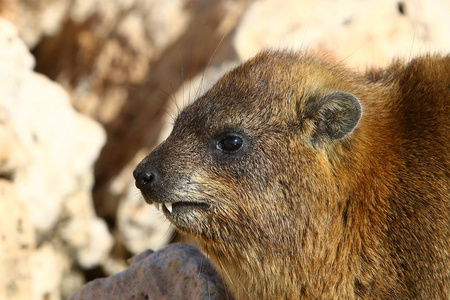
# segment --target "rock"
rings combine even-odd
[[[32,278],[33,296],[38,299],[42,297],[43,299],[56,300],[61,299],[61,293],[60,286],[62,282],[64,269],[66,269],[68,264],[67,259],[64,254],[58,252],[52,244],[46,242],[34,251],[30,261],[30,267]]]
[[[77,193],[66,198],[65,217],[69,220],[61,224],[59,234],[61,238],[69,247],[74,252],[77,263],[84,269],[91,269],[105,262],[113,245],[113,239],[108,230],[106,223],[101,219],[95,216],[91,195],[84,193]]]
[[[125,271],[107,278],[97,279],[87,284],[69,300],[90,300],[107,299],[111,300],[132,299],[203,299],[207,300],[218,299],[232,299],[231,295],[225,289],[220,277],[213,268],[210,262],[196,248],[183,244],[172,244],[156,252],[147,251],[132,260],[129,268]]]
[[[15,129],[22,143],[28,150],[27,164],[24,168],[18,169],[15,175],[18,197],[26,202],[34,227],[43,232],[52,228],[56,223],[62,211],[65,198],[72,194],[80,188],[78,178],[86,175],[98,155],[98,151],[104,142],[105,138],[104,133],[100,127],[85,117],[75,113],[70,105],[68,95],[58,86],[41,75],[31,73],[22,79],[18,97],[6,100],[14,101],[18,107],[8,112],[10,116],[12,125]],[[81,187],[87,192],[91,186]],[[12,101],[6,105],[13,107]]]
[[[8,124],[2,124],[2,120],[0,118],[0,178],[4,178],[10,180],[12,179],[12,175],[14,171],[25,164],[25,160],[26,156],[25,151],[22,147],[17,137],[12,130]]]
[[[169,222],[160,211],[157,211],[155,207],[147,204],[143,201],[136,189],[131,186],[127,194],[120,203],[117,214],[118,227],[121,241],[128,250],[135,255],[147,249],[150,245],[153,249],[157,250],[167,245],[173,237],[174,229]],[[132,170],[128,170],[127,175],[131,174]]]
[[[264,48],[312,49],[326,53],[331,53],[339,59],[345,60],[345,64],[363,69],[367,66],[385,66],[394,58],[401,58],[408,59],[421,53],[441,51],[446,52],[450,47],[449,33],[450,29],[450,2],[435,0],[420,2],[411,0],[399,1],[394,0],[382,1],[367,1],[363,4],[357,0],[325,1],[300,1],[290,0],[281,2],[273,0],[254,1],[245,13],[235,35],[234,46],[241,59],[245,60]]]
[[[78,113],[72,108],[68,94],[61,87],[44,76],[31,71],[35,62],[12,24],[0,18],[0,226],[0,263],[9,269],[0,269],[0,299],[59,299],[64,295],[63,286],[75,287],[64,278],[75,278],[79,267],[90,268],[106,261],[113,242],[105,222],[94,214],[91,192],[93,181],[93,165],[105,140],[104,130],[97,123]]]
[[[41,0],[34,0],[32,3],[27,1],[3,0],[2,5],[8,9],[7,14],[8,19],[13,22],[18,29],[23,40],[30,48],[35,46],[41,40],[43,36],[55,34],[59,30],[70,7],[72,0],[61,0],[57,1]]]
[[[33,229],[25,207],[16,197],[13,184],[9,181],[4,180],[0,178],[0,299],[18,300],[27,299],[32,299],[32,294],[33,284],[30,264],[33,252],[35,248],[35,238]]]

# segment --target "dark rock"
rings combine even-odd
[[[130,267],[124,271],[107,278],[97,279],[88,283],[75,295],[68,300],[91,299],[96,300],[105,299],[114,300],[137,299],[203,299],[207,300],[220,299],[233,299],[209,260],[196,248],[188,245],[179,243],[170,245],[156,252],[147,251],[132,259]]]

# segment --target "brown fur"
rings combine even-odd
[[[218,269],[238,299],[450,299],[450,56],[427,56],[415,59],[405,65],[397,62],[385,70],[373,70],[364,75],[357,74],[334,62],[305,53],[279,52],[264,52],[228,73],[206,94],[184,110],[177,119],[172,135],[136,168],[135,177],[147,202],[174,202],[172,214],[164,208],[165,214],[179,229],[195,237]],[[324,114],[317,112],[324,97],[335,92],[344,92],[355,96],[362,105],[362,114],[357,125],[342,136],[331,138],[332,125],[323,125]],[[244,138],[245,146],[239,154],[225,155],[217,149],[217,144],[226,132],[237,132]],[[142,182],[142,173],[151,174]]]

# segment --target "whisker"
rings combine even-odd
[[[200,83],[197,88],[197,90],[195,94],[195,98],[197,98],[199,97],[201,92],[203,89],[203,84],[206,71],[210,66],[212,62],[212,61],[216,54],[218,50],[222,44],[225,38],[228,34],[228,32],[225,32],[222,36],[219,42],[215,48],[205,68],[203,69],[201,78]]]
[[[176,108],[174,112],[171,106],[172,105],[163,105],[163,109],[166,114],[169,115],[173,122],[173,120],[175,120],[179,110],[178,104],[176,100],[175,95],[172,91],[172,93],[167,92],[167,91],[160,87],[157,87],[164,95],[165,96],[169,99],[172,104],[173,102]],[[171,87],[173,91],[173,87],[171,83]],[[163,103],[163,101],[160,102]]]

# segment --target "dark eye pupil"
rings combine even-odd
[[[240,149],[243,143],[242,139],[236,136],[227,136],[219,142],[219,149],[225,151],[236,151]]]

